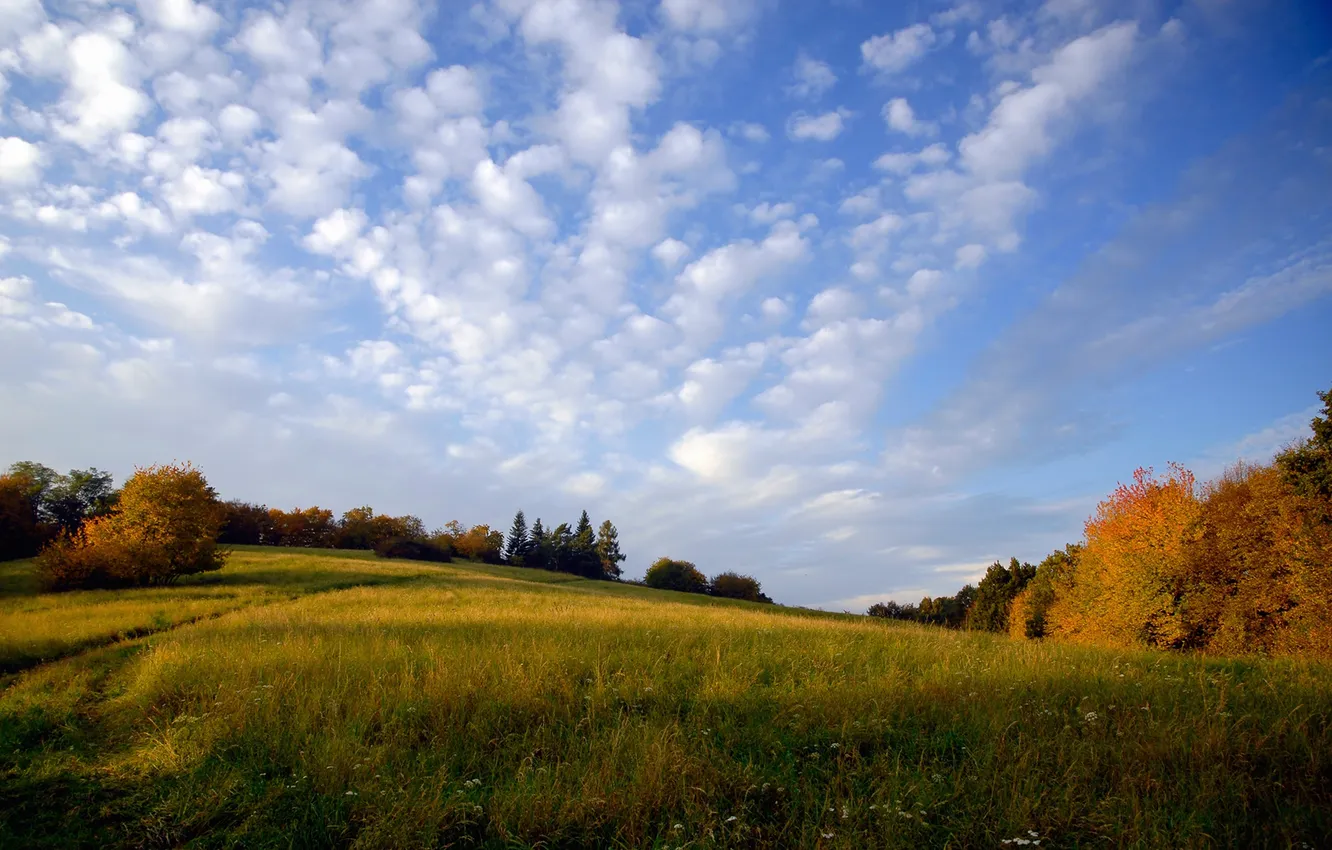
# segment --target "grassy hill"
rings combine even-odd
[[[23,561],[0,568],[0,847],[829,847],[1322,846],[1332,831],[1332,669],[1321,665],[1253,660],[1225,661],[1046,644],[681,595],[512,568],[380,561],[367,553],[242,549],[225,570],[163,589],[38,595]]]

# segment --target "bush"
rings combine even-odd
[[[216,540],[223,516],[214,492],[201,473],[190,464],[141,468],[126,482],[116,511],[88,522],[79,533],[59,539],[38,556],[38,571],[45,585],[52,589],[168,584],[180,576],[221,569],[227,554],[218,549]]]
[[[453,553],[446,547],[429,541],[396,537],[379,540],[374,547],[376,554],[384,558],[394,558],[436,562],[451,562]]]
[[[690,562],[662,557],[652,564],[647,571],[645,578],[647,587],[693,593],[708,593],[708,579]]]
[[[714,597],[730,598],[758,602],[772,602],[761,591],[761,584],[752,577],[739,574],[732,571],[726,571],[715,576],[711,581],[710,592]]]

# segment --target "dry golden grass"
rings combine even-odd
[[[1314,664],[1213,660],[1032,643],[739,603],[724,604],[507,568],[443,567],[247,552],[244,570],[271,570],[272,586],[294,596],[303,559],[311,571],[394,581],[333,591],[323,578],[291,600],[257,596],[250,608],[28,670],[0,694],[1,843],[23,846],[243,847],[816,847],[999,846],[1018,837],[1047,846],[1317,846],[1332,828],[1332,671]]]

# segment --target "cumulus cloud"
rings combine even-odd
[[[1019,492],[977,493],[976,470],[1013,458],[1050,457],[1095,444],[1114,428],[1069,387],[1075,375],[1106,381],[1307,308],[1329,293],[1326,244],[1304,238],[1324,216],[1321,99],[1305,100],[1284,130],[1204,167],[1211,177],[1106,250],[1102,270],[1057,283],[1021,246],[1024,223],[1034,210],[1059,218],[1061,252],[1099,237],[1068,212],[1106,141],[1088,127],[1162,85],[1153,50],[1178,30],[1148,18],[1115,22],[1068,5],[1011,9],[991,22],[966,2],[882,35],[849,7],[836,22],[861,45],[861,74],[845,74],[817,15],[798,39],[758,18],[790,11],[750,0],[668,0],[651,9],[601,0],[499,0],[443,11],[410,0],[235,6],[180,0],[57,4],[11,1],[0,16],[0,421],[0,443],[29,458],[71,457],[123,472],[146,458],[193,456],[228,497],[423,513],[427,521],[503,522],[516,507],[558,522],[586,508],[617,523],[631,557],[666,551],[755,573],[780,600],[821,604],[954,589],[971,568],[998,553],[1035,557],[1074,534],[1088,507],[1080,492],[1041,502]],[[962,385],[917,351],[984,352]],[[883,124],[850,126],[855,114],[826,100],[836,91],[840,103],[882,105]],[[985,321],[992,302],[1002,315],[1041,305],[1010,328]],[[779,65],[754,69],[760,35]],[[974,52],[948,46],[977,29]],[[958,325],[983,338],[951,346]]]
[[[797,98],[817,100],[835,85],[838,77],[827,63],[802,54],[797,59],[792,72],[795,80],[786,90],[790,95]]]
[[[861,56],[866,67],[885,74],[899,73],[921,59],[936,42],[937,36],[928,23],[917,23],[896,31],[872,37],[861,44]]]
[[[831,141],[841,134],[845,125],[845,120],[851,115],[847,110],[840,109],[818,115],[809,115],[798,113],[792,116],[788,124],[788,134],[790,138],[797,140]]]

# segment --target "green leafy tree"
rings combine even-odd
[[[232,500],[222,504],[223,518],[218,539],[220,544],[272,545],[276,543],[273,519],[267,507],[236,500]]]
[[[38,521],[48,527],[52,533],[74,534],[88,518],[106,515],[115,505],[117,497],[111,474],[92,468],[85,470],[72,470],[63,475],[44,465],[29,460],[13,464],[9,470],[10,474],[22,477],[29,482],[30,494],[37,511]]]
[[[708,592],[709,584],[707,579],[692,562],[661,557],[648,568],[644,583],[653,588],[703,594]]]
[[[1316,416],[1311,422],[1312,436],[1289,447],[1277,456],[1276,462],[1282,471],[1285,479],[1300,495],[1318,500],[1324,508],[1322,520],[1332,522],[1332,389],[1317,394],[1323,404],[1322,416]]]
[[[531,542],[523,510],[518,510],[514,518],[505,545],[505,558],[509,563],[521,566],[525,564],[525,557]]]
[[[619,580],[622,575],[621,563],[626,560],[626,556],[620,551],[617,529],[610,520],[606,520],[601,525],[598,532],[596,542],[596,552],[601,570],[601,577],[611,580]]]
[[[572,545],[573,533],[568,523],[561,523],[549,534],[549,540],[551,555],[549,569],[561,572],[573,572],[574,561]]]
[[[22,473],[0,474],[0,561],[29,557],[36,554],[44,541],[45,536],[39,523],[36,501],[33,495],[34,487],[32,480]]]
[[[1014,597],[1008,616],[1008,633],[1015,638],[1037,639],[1044,638],[1049,632],[1048,616],[1059,588],[1071,580],[1082,546],[1078,544],[1070,544],[1048,555],[1036,568],[1035,574],[1022,590]]]
[[[1037,570],[1033,565],[1019,562],[1017,558],[1012,558],[1007,568],[997,561],[988,568],[986,574],[976,588],[974,600],[969,607],[967,622],[971,629],[995,632],[1007,632],[1010,608],[1014,599],[1034,576]]]

